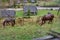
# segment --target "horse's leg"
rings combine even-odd
[[[51,24],[53,20],[52,18],[51,22]]]
[[[15,22],[11,22],[12,26],[16,25],[15,24]]]
[[[51,20],[50,21],[49,19],[48,24],[50,24]]]
[[[52,23],[52,20],[49,20],[48,24]]]
[[[43,22],[46,23],[46,21]]]
[[[4,29],[5,28],[6,22],[4,20],[3,24]]]
[[[41,25],[45,24],[46,22],[47,21],[42,21]]]

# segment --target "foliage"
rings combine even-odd
[[[2,0],[2,2],[8,2],[10,0]]]
[[[29,9],[27,14],[28,18],[30,18],[30,11]]]
[[[54,1],[58,4],[60,4],[60,0],[56,0]]]
[[[16,6],[16,2],[14,1],[13,7],[15,8]]]
[[[59,5],[60,4],[60,0],[58,0]]]

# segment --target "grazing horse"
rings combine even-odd
[[[42,20],[41,25],[42,25],[47,22],[45,21],[48,21],[48,23],[52,23],[54,16],[53,14],[49,13],[48,14],[43,16],[41,19]]]
[[[6,25],[11,23],[11,26],[14,26],[15,24],[15,19],[11,18],[8,18],[3,21],[3,26],[7,26]]]

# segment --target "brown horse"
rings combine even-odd
[[[15,24],[15,19],[11,18],[7,18],[9,19],[5,19],[3,22],[3,26],[7,26],[6,25],[11,23],[11,26],[14,26]]]
[[[48,21],[48,23],[52,23],[54,16],[54,15],[50,13],[48,14],[43,16],[41,19],[42,20],[41,25],[42,25],[47,22],[45,21]]]

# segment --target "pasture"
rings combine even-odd
[[[49,32],[49,30],[53,30],[59,32],[60,32],[60,20],[58,16],[57,15],[57,10],[52,10],[54,11],[48,10],[38,10],[38,15],[36,16],[41,16],[45,15],[48,11],[52,11],[50,12],[53,13],[55,16],[54,20],[52,24],[49,24],[47,23],[42,26],[38,25],[40,24],[32,23],[34,24],[30,23],[27,23],[22,26],[18,25],[13,26],[15,27],[7,26],[4,28],[0,27],[0,40],[32,40],[34,38],[42,37],[47,35],[47,32]],[[23,17],[23,11],[16,11],[16,18]],[[60,13],[59,12],[59,14],[60,14]]]

